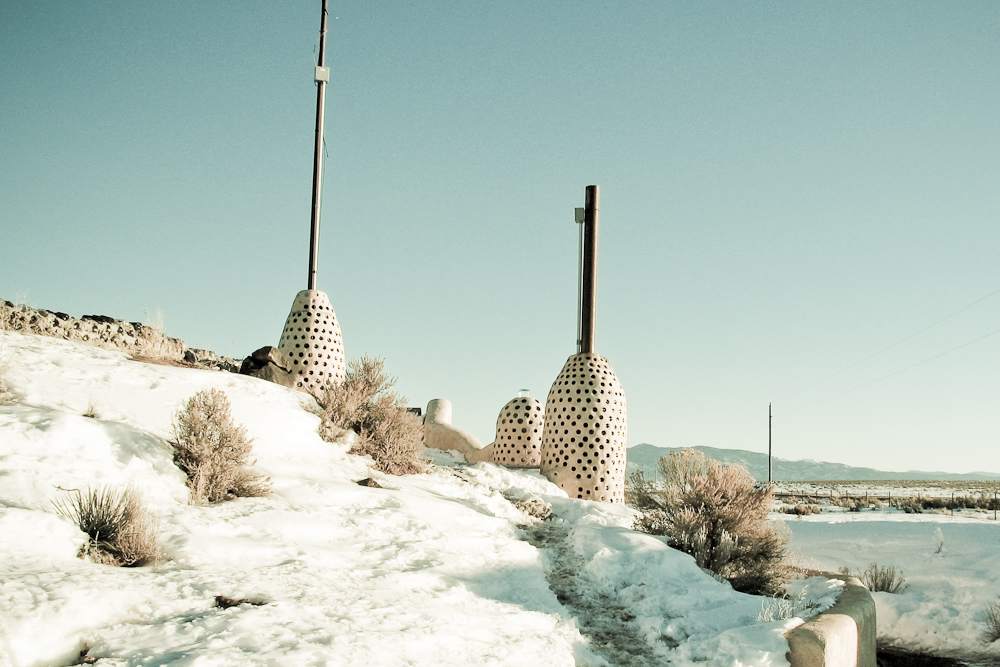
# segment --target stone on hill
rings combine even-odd
[[[240,374],[251,376],[290,388],[296,388],[297,376],[288,369],[289,364],[283,353],[279,349],[272,346],[265,346],[255,351],[244,360],[239,370]]]

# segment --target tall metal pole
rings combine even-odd
[[[771,403],[769,403],[769,427],[768,450],[768,484],[772,484],[772,416]]]
[[[320,214],[322,187],[322,169],[324,126],[325,106],[325,87],[329,77],[329,73],[325,66],[325,44],[327,28],[327,0],[322,0],[322,10],[318,59],[315,77],[317,85],[317,94],[312,195],[308,290],[316,290],[316,280],[320,225]]]
[[[578,345],[578,353],[595,353],[597,270],[597,254],[599,203],[599,187],[595,185],[586,186],[586,195],[584,221],[580,307],[580,339]]]

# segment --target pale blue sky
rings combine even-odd
[[[341,321],[348,358],[381,355],[413,406],[441,396],[453,400],[456,424],[489,443],[499,409],[523,387],[542,399],[575,345],[576,231],[572,216],[590,183],[602,186],[597,346],[616,370],[628,396],[630,444],[703,445],[767,451],[767,402],[775,402],[775,454],[891,469],[1000,470],[1000,333],[861,389],[817,403],[1000,329],[999,293],[919,335],[808,389],[797,391],[1000,289],[996,260],[1000,246],[1000,5],[993,2],[405,2],[332,2],[328,51],[327,164],[318,287],[328,293]],[[0,297],[50,309],[139,320],[161,310],[167,333],[235,357],[276,343],[293,297],[306,281],[319,2],[163,2],[3,0],[0,11]]]

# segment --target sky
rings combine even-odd
[[[1000,12],[993,2],[416,2],[331,3],[327,51],[326,162],[318,282],[338,313],[348,359],[379,356],[412,406],[447,397],[454,405],[454,424],[489,444],[500,408],[524,387],[543,400],[576,341],[577,235],[572,209],[583,206],[586,185],[601,186],[597,348],[612,364],[628,398],[629,443],[767,450],[769,402],[774,455],[896,470],[1000,471],[1000,276],[994,268],[1000,247]],[[46,309],[162,324],[167,334],[235,358],[277,343],[295,293],[306,288],[320,2],[73,2],[4,0],[0,13],[0,298]]]

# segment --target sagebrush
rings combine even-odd
[[[246,428],[233,422],[230,403],[224,392],[214,389],[207,389],[197,393],[188,400],[175,416],[171,444],[174,450],[174,461],[187,476],[191,505],[201,505],[229,500],[239,497],[256,497],[268,495],[271,488],[270,479],[248,470],[256,462],[250,460],[252,452],[252,439],[247,436]]]
[[[424,472],[427,468],[421,457],[423,448],[421,419],[406,409],[406,400],[391,390],[396,381],[385,373],[383,359],[365,357],[350,362],[343,382],[326,386],[320,394],[319,401],[322,408],[320,434],[326,441],[334,441],[346,430],[352,430],[358,435],[357,444],[352,448],[351,453],[371,456],[380,471],[396,475]]]
[[[801,503],[793,506],[787,506],[781,510],[783,513],[801,516],[805,516],[813,514],[817,514],[822,512],[821,508],[817,505],[810,505]]]
[[[787,538],[768,518],[773,499],[773,487],[758,485],[746,469],[738,464],[725,465],[710,459],[697,450],[687,449],[660,459],[658,465],[663,481],[657,485],[638,471],[629,477],[626,492],[627,502],[644,513],[636,519],[635,528],[651,534],[667,536],[669,545],[693,556],[697,564],[730,582],[736,590],[753,594],[773,595],[780,592],[788,576],[785,562]]]
[[[122,488],[105,486],[88,489],[84,492],[72,489],[69,496],[53,503],[56,511],[72,519],[89,538],[77,554],[81,559],[88,558],[97,563],[127,567],[140,566],[156,562],[161,555],[156,535],[157,522],[149,512],[134,484]]]

